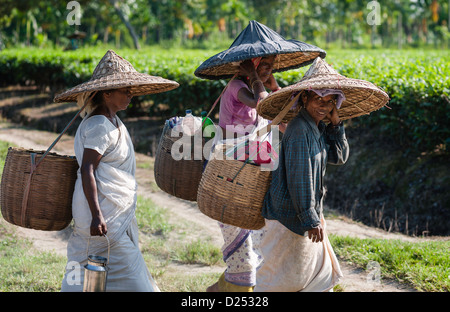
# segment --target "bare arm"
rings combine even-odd
[[[250,107],[255,108],[260,100],[268,96],[268,94],[263,83],[260,79],[257,73],[253,64],[250,60],[246,60],[240,64],[240,71],[242,75],[249,77],[250,87],[252,91],[250,91],[246,88],[242,88],[237,94],[239,101],[246,105]]]
[[[325,140],[329,147],[328,154],[328,158],[327,162],[331,164],[337,165],[341,165],[345,163],[348,159],[349,155],[349,147],[348,142],[345,135],[344,127],[342,124],[338,114],[338,110],[335,106],[327,117],[331,121],[327,128]]]
[[[81,168],[81,173],[83,190],[89,205],[92,216],[91,229],[91,236],[99,236],[103,235],[107,233],[107,227],[105,222],[98,202],[97,191],[97,186],[95,178],[94,173],[102,157],[98,152],[92,149],[85,148],[84,150]]]

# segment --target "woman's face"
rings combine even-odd
[[[128,87],[126,88],[115,89],[108,92],[104,97],[106,105],[116,111],[125,110],[128,106],[132,98],[131,92],[131,88]]]
[[[257,73],[263,83],[267,81],[272,73],[275,56],[272,56],[268,57],[262,58],[256,70]]]
[[[302,95],[302,99],[305,104],[305,108],[311,117],[315,120],[316,124],[317,124],[322,120],[334,109],[336,101],[336,95],[329,95],[322,97],[312,91],[308,93],[304,92]]]

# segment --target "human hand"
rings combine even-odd
[[[279,126],[279,131],[283,133],[284,133],[287,127],[287,123],[281,123],[277,126]]]
[[[251,60],[246,60],[242,62],[241,62],[239,66],[240,72],[239,70],[240,75],[249,77],[251,80],[254,79],[258,79],[258,78],[254,64]]]
[[[312,241],[313,242],[322,242],[324,237],[324,233],[323,230],[322,225],[319,224],[317,227],[310,230],[308,230],[308,239],[309,237]]]
[[[274,74],[270,74],[269,78],[264,82],[264,86],[274,92],[280,89],[279,85],[278,84],[273,75]]]
[[[95,217],[93,217],[91,223],[90,232],[91,236],[101,236],[106,235],[107,231],[107,226],[105,221],[102,215]]]
[[[338,113],[338,109],[337,109],[335,104],[332,106],[334,106],[330,113],[326,116],[334,126],[338,125],[341,121]]]

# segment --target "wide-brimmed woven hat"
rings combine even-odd
[[[338,111],[340,119],[344,120],[368,114],[386,105],[389,100],[388,94],[375,85],[367,81],[356,79],[348,78],[340,74],[328,64],[320,57],[316,59],[300,81],[292,85],[283,88],[271,94],[265,98],[258,104],[257,109],[258,114],[264,118],[271,120],[275,118],[291,101],[294,97],[304,90],[319,89],[331,89],[342,90],[345,96],[345,100],[342,103]],[[301,108],[301,105],[294,104],[284,117],[282,122],[287,122],[296,116]]]
[[[295,40],[287,40],[277,33],[268,27],[256,21],[250,21],[249,25],[243,30],[228,49],[217,54],[211,57],[204,62],[196,69],[194,73],[197,77],[214,80],[230,78],[239,70],[239,62],[249,59],[259,57],[264,57],[272,55],[278,55],[274,63],[273,72],[279,72],[297,68],[311,64],[315,58],[319,57],[326,58],[326,52],[316,46],[303,42]]]
[[[77,95],[87,92],[122,88],[127,87],[131,87],[131,92],[133,96],[159,93],[171,90],[176,88],[180,85],[177,82],[159,77],[137,72],[131,64],[112,50],[108,50],[96,67],[90,80],[74,87],[55,96],[54,102],[77,102]]]

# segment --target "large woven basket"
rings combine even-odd
[[[202,176],[204,161],[203,152],[200,160],[196,158],[192,149],[190,159],[185,159],[175,160],[171,153],[173,144],[181,138],[179,137],[172,137],[170,134],[170,128],[166,126],[164,129],[160,139],[155,157],[154,173],[156,183],[160,189],[169,194],[182,199],[190,201],[197,201],[197,192],[199,183]],[[204,145],[204,140],[202,140],[202,148]],[[191,141],[192,145],[195,142]]]
[[[232,159],[213,159],[208,162],[198,188],[197,201],[200,211],[215,220],[242,228],[256,230],[261,228],[266,224],[261,214],[264,197],[270,185],[271,179],[271,171],[262,171],[260,166],[255,165]]]
[[[72,198],[77,174],[78,164],[75,157],[63,156],[50,152],[42,161],[33,173],[29,187],[28,200],[23,201],[31,171],[31,154],[36,152],[36,163],[43,156],[44,152],[9,147],[3,171],[0,196],[1,212],[5,220],[15,225],[38,230],[53,231],[58,231],[67,227],[72,219]]]

